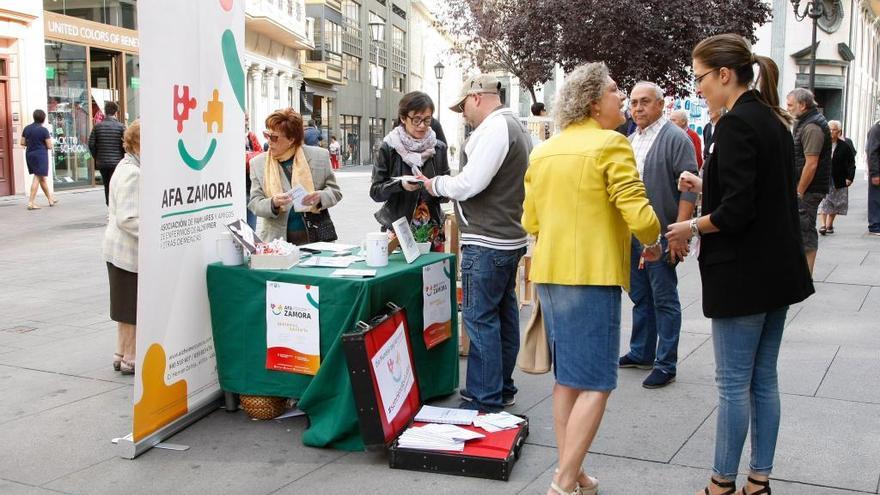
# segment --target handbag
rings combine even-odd
[[[531,374],[544,374],[550,372],[551,362],[551,356],[540,303],[540,299],[536,298],[533,312],[525,330],[522,342],[517,359],[517,365],[523,372]]]
[[[303,214],[304,221],[309,242],[332,242],[337,240],[338,236],[328,210],[324,209],[317,213],[307,212]]]

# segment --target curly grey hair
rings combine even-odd
[[[559,129],[564,129],[569,126],[580,122],[591,116],[592,104],[600,100],[609,85],[610,77],[608,69],[604,62],[593,62],[578,66],[570,74],[566,75],[564,83],[555,100],[554,107],[554,119]]]

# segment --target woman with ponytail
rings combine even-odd
[[[704,495],[770,495],[769,485],[780,421],[780,403],[777,374],[777,362],[788,306],[802,301],[814,292],[800,234],[796,195],[793,140],[789,130],[792,118],[780,107],[777,94],[778,68],[770,58],[754,55],[748,42],[736,34],[723,34],[700,41],[692,53],[697,89],[708,101],[710,108],[725,108],[728,112],[718,121],[709,155],[703,169],[703,181],[685,171],[678,182],[682,191],[703,191],[703,216],[668,226],[669,241],[696,241],[703,291],[703,313],[711,319],[719,398],[713,475],[707,487],[696,493]],[[750,474],[740,493],[736,491],[736,475],[746,436],[751,428]],[[755,65],[761,71],[755,83]]]

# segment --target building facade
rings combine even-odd
[[[290,107],[302,112],[304,72],[303,61],[307,52],[315,49],[313,20],[307,16],[304,0],[247,0],[245,7],[245,33],[243,65],[246,75],[246,92],[247,112],[251,128],[263,143],[262,133],[265,129],[265,119],[272,112],[280,108]]]
[[[819,20],[817,34],[815,81],[815,97],[826,118],[842,121],[846,136],[853,139],[859,151],[857,162],[864,166],[865,155],[863,151],[867,132],[872,123],[880,116],[880,0],[823,0],[829,16]],[[810,18],[797,22],[790,0],[768,0],[773,9],[773,21],[760,27],[757,32],[759,40],[754,47],[755,52],[772,57],[780,69],[779,95],[782,101],[793,88],[809,86],[810,59],[813,49],[811,45],[812,23]]]

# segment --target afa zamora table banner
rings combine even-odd
[[[245,80],[241,57],[244,39],[244,0],[152,0],[138,4],[141,74],[141,164],[137,351],[132,435],[119,440],[122,457],[133,458],[215,409],[222,395],[218,381],[206,284],[206,265],[217,260],[216,240],[227,224],[245,215],[243,138],[244,134]]]

